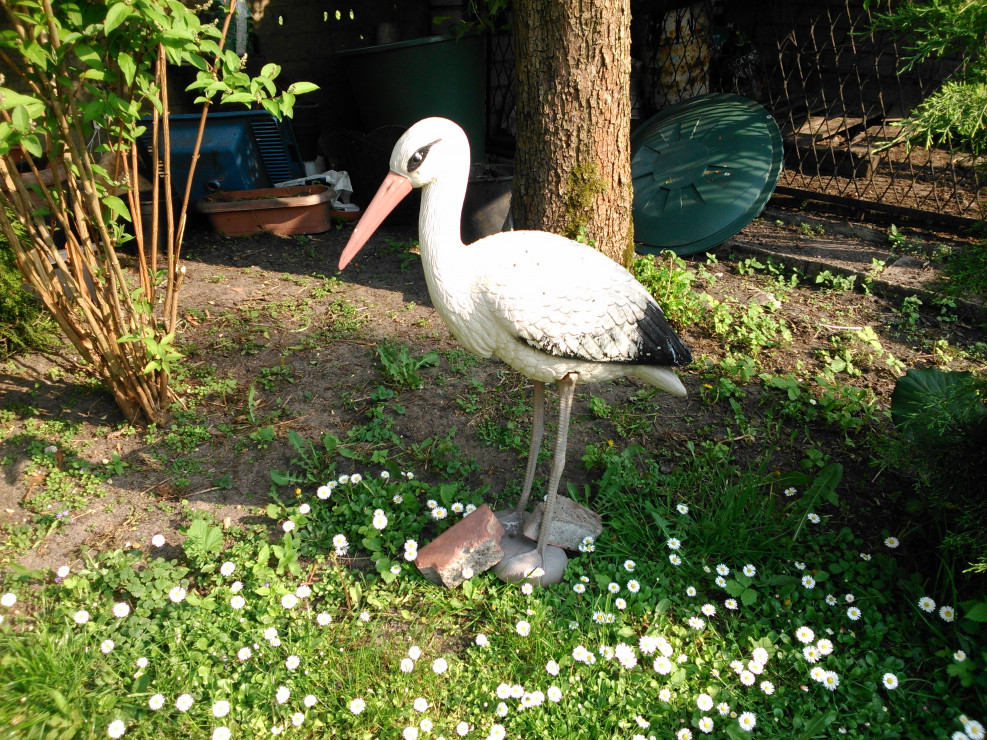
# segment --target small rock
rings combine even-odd
[[[601,517],[591,510],[564,496],[558,496],[554,516],[550,526],[547,543],[559,547],[573,550],[577,550],[586,537],[598,538],[603,529]],[[545,504],[541,502],[531,514],[525,517],[523,528],[524,535],[537,541],[539,535]]]
[[[912,256],[902,256],[893,262],[888,268],[924,269],[929,266],[928,261]]]
[[[419,550],[415,563],[422,575],[432,583],[452,588],[459,586],[464,580],[463,571],[467,568],[478,574],[489,569],[501,561],[504,555],[500,542],[505,530],[485,503]]]

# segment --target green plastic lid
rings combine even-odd
[[[635,237],[639,251],[653,253],[670,249],[680,255],[689,255],[718,245],[738,232],[759,214],[775,188],[780,172],[783,152],[780,131],[772,116],[755,101],[732,94],[713,94],[695,98],[667,108],[640,126],[631,135],[632,176],[634,190],[633,211]]]

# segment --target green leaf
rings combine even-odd
[[[11,115],[11,119],[15,130],[21,133],[27,133],[31,131],[32,127],[32,119],[26,107],[22,105],[14,108]]]
[[[966,609],[963,618],[969,620],[980,623],[984,623],[987,622],[987,601],[982,601],[975,604]]]
[[[8,88],[0,87],[0,110],[8,110],[20,106],[24,106],[31,117],[35,118],[41,115],[45,112],[45,106],[42,101],[27,95],[22,94]]]
[[[21,138],[20,143],[24,150],[33,156],[39,158],[43,156],[43,150],[38,138],[34,135],[29,135]]]
[[[914,440],[938,437],[940,429],[946,421],[970,420],[987,414],[987,410],[977,391],[971,372],[944,372],[934,367],[922,369],[910,369],[898,379],[891,397],[891,419],[908,440]]]
[[[109,195],[104,197],[102,201],[112,212],[127,221],[131,220],[129,209],[122,199],[116,196]],[[150,344],[150,339],[147,340]]]
[[[838,715],[834,709],[830,711],[817,715],[807,722],[798,737],[806,739],[817,737],[821,732],[834,722]]]
[[[281,66],[274,63],[266,63],[259,73],[259,77],[270,79],[276,78],[281,73]]]
[[[124,76],[124,78],[128,85],[132,85],[136,75],[137,66],[130,54],[122,53],[117,56],[117,62],[120,69]]]
[[[754,603],[757,599],[757,592],[751,589],[746,589],[741,595],[741,601],[744,606],[749,606]]]
[[[279,120],[286,114],[290,113],[290,110],[285,109],[275,101],[270,99],[261,99],[261,106],[274,117]]]
[[[50,59],[47,48],[31,40],[23,46],[21,52],[25,58],[37,67],[41,69],[47,69]]]
[[[86,44],[80,44],[76,45],[73,51],[80,60],[89,66],[97,69],[103,67],[103,61],[100,51]]]
[[[734,580],[729,580],[726,584],[725,589],[731,596],[736,597],[740,596],[746,589],[743,585]]]
[[[288,88],[288,92],[296,96],[316,91],[320,89],[319,85],[309,82],[294,82]]]
[[[110,7],[104,23],[104,33],[108,35],[125,21],[133,12],[133,9],[128,3],[120,2]]]
[[[253,96],[248,93],[240,92],[236,92],[223,96],[222,101],[224,103],[246,103],[248,104],[254,102]]]
[[[730,740],[750,740],[751,736],[751,733],[747,732],[740,727],[739,724],[731,724],[726,727],[726,733]]]
[[[815,500],[816,497],[821,497],[828,502],[834,505],[838,504],[838,498],[836,492],[837,487],[843,476],[843,468],[841,464],[837,463],[830,463],[823,468],[806,492],[806,496],[811,500]]]

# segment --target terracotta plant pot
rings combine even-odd
[[[198,210],[207,215],[214,230],[225,237],[240,236],[266,232],[284,236],[326,232],[331,226],[331,201],[334,195],[333,189],[322,185],[307,185],[294,187],[257,189],[215,193],[198,200]]]

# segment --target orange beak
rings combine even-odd
[[[412,191],[413,187],[411,182],[407,177],[391,171],[386,177],[375,195],[357,223],[339,259],[338,268],[341,271],[348,265],[386,217],[397,205],[404,198]]]

